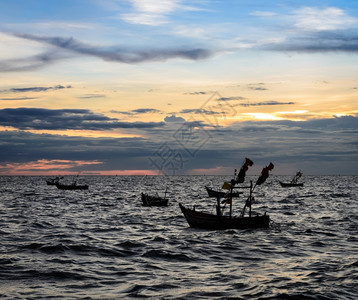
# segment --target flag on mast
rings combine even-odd
[[[242,166],[236,179],[236,182],[239,183],[243,183],[245,179],[246,173],[246,172],[248,169],[248,167],[253,165],[254,163],[249,158],[245,158],[245,160]]]
[[[262,169],[262,170],[261,174],[256,183],[256,185],[260,185],[264,183],[269,176],[269,171],[271,171],[274,167],[274,166],[271,161],[270,164]]]

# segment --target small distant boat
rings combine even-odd
[[[71,184],[62,184],[59,182],[58,182],[55,184],[58,189],[65,190],[88,190],[89,186],[87,185],[78,185],[76,179],[77,178],[79,177],[79,174],[78,174]],[[62,176],[61,180],[63,178]]]
[[[47,185],[57,185],[55,184],[59,183],[60,179],[64,178],[62,177],[56,176],[58,177],[47,179],[46,181]]]
[[[224,195],[228,195],[229,192],[217,191],[212,189],[207,186],[205,186],[205,188],[207,192],[209,197],[213,197],[217,198],[218,197],[222,198],[226,196]],[[235,197],[239,197],[240,194],[242,194],[242,192],[235,192],[230,196]]]
[[[76,181],[71,184],[67,184],[69,185],[57,183],[56,186],[58,189],[65,190],[88,190],[89,186],[87,185],[77,185]]]
[[[71,185],[59,184],[60,183],[56,184],[56,186],[58,189],[65,190],[86,190],[90,187],[88,185],[84,185],[70,184]]]
[[[168,200],[170,200],[166,198],[167,190],[167,188],[165,189],[164,198],[160,197],[157,192],[155,196],[153,196],[149,195],[142,192],[141,195],[142,205],[145,206],[167,206],[168,204]]]
[[[302,187],[303,185],[303,183],[286,183],[279,181],[279,182],[282,188],[283,187]]]
[[[281,181],[279,181],[279,182],[282,188],[283,187],[301,187],[305,184],[304,183],[300,183],[299,184],[298,179],[302,177],[302,173],[300,171],[296,173],[296,174],[291,181],[292,182],[286,183],[285,183]]]
[[[152,196],[144,193],[141,193],[141,198],[143,207],[144,206],[167,206],[169,198],[168,200],[166,197],[162,198],[157,195],[156,196]]]

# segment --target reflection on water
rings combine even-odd
[[[47,186],[44,177],[0,177],[0,288],[2,296],[10,298],[82,298],[90,299],[144,297],[159,299],[223,299],[232,297],[238,299],[358,299],[357,281],[358,253],[358,176],[305,176],[303,188],[281,188],[277,181],[291,179],[272,175],[264,185],[256,188],[254,210],[268,213],[273,221],[269,229],[209,231],[189,228],[178,206],[178,201],[188,206],[196,205],[198,210],[214,211],[215,199],[208,199],[203,185],[219,186],[231,177],[219,176],[92,176],[82,178],[83,182],[91,185],[89,191],[60,191],[54,186]],[[169,207],[142,207],[140,197],[140,192],[163,193],[168,186]],[[234,213],[239,214],[244,204],[245,197],[235,200]]]

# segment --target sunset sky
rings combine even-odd
[[[358,174],[358,0],[309,1],[301,0],[257,1],[165,0],[161,1],[129,0],[1,0],[0,8],[0,175],[112,174],[167,174],[232,174],[234,167],[239,169],[246,156],[255,162],[249,174],[257,174],[272,161],[275,166],[272,174],[293,174],[300,169],[305,174]]]

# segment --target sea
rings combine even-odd
[[[282,188],[278,181],[290,181],[291,176],[270,176],[263,185],[257,186],[254,191],[255,200],[252,206],[253,213],[268,213],[271,220],[269,228],[253,229],[206,230],[190,228],[180,210],[178,203],[203,211],[215,212],[216,199],[208,198],[204,185],[219,189],[225,181],[232,180],[231,176],[79,176],[76,181],[89,185],[89,190],[59,190],[54,186],[46,185],[44,176],[0,176],[0,297],[4,299],[257,299],[358,299],[358,176],[303,176],[304,187]],[[167,188],[168,207],[146,207],[141,205],[141,192],[163,196]],[[245,195],[233,200],[233,214],[240,214],[246,199]],[[245,184],[254,183],[258,176],[247,176]],[[62,182],[71,182],[74,178],[67,175]]]

